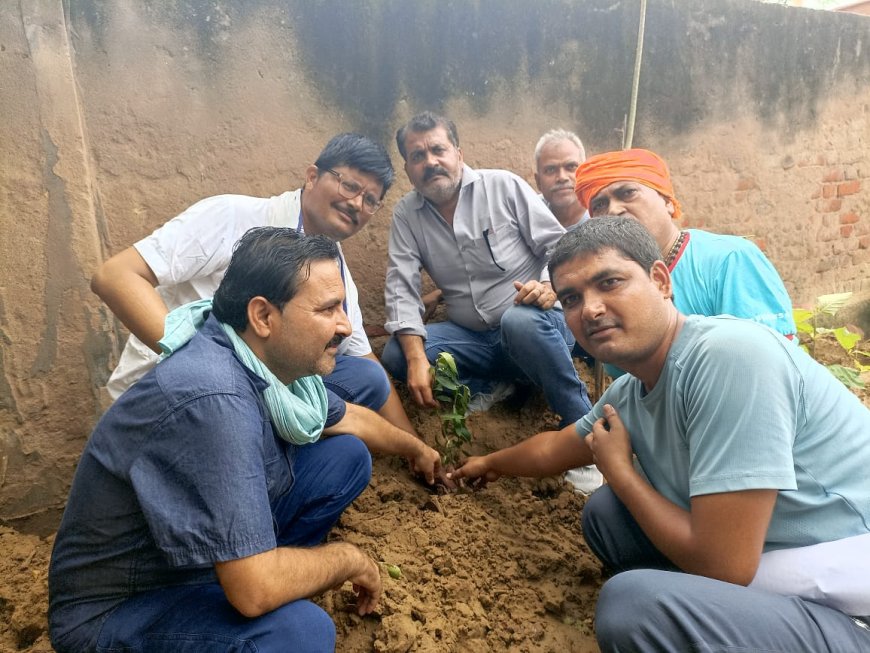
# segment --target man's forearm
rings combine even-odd
[[[169,310],[155,288],[157,281],[152,271],[134,248],[128,248],[104,263],[94,275],[91,281],[91,290],[103,300],[117,318],[138,338],[155,352],[160,352],[157,342],[164,336],[164,321]]]
[[[388,378],[390,390],[386,401],[382,407],[377,411],[379,415],[398,428],[413,434],[417,435],[416,430],[408,417],[399,397],[391,380]],[[364,356],[376,362],[380,365],[380,362],[372,352]]]
[[[633,469],[626,468],[625,472],[615,477],[607,477],[610,487],[632,515],[646,535],[656,547],[660,551],[673,562],[682,568],[691,549],[691,514],[666,499],[651,486]]]
[[[396,427],[378,414],[367,408],[347,402],[345,415],[339,422],[324,430],[324,434],[331,435],[350,433],[363,441],[371,452],[412,457],[418,453],[422,443],[414,434]]]
[[[405,333],[396,334],[409,367],[411,366],[412,362],[421,363],[424,361],[427,366],[429,365],[426,355],[423,342],[423,337],[415,334]]]
[[[629,511],[652,543],[679,568],[686,572],[744,585],[750,583],[757,568],[776,493],[774,490],[752,490],[705,495],[693,498],[691,510],[684,510],[660,494],[633,469],[608,480],[613,490]]]
[[[556,475],[576,467],[591,464],[592,456],[582,439],[577,435],[572,424],[559,431],[541,432],[513,446],[488,455],[489,467],[500,475],[507,476],[538,478]]]
[[[371,566],[375,564],[358,548],[348,543],[336,542],[312,548],[278,547],[266,552],[245,558],[215,564],[218,579],[230,602],[239,612],[248,617],[257,617],[295,600],[313,597],[350,579],[371,574]]]

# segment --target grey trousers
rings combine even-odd
[[[870,627],[836,610],[812,602],[680,572],[654,547],[613,492],[605,485],[591,496],[585,506],[582,520],[584,536],[591,549],[615,575],[603,586],[596,611],[595,630],[602,653],[686,652],[691,653],[853,653],[870,652]]]

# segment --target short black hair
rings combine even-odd
[[[301,234],[292,228],[276,227],[260,227],[248,230],[235,245],[230,263],[214,297],[212,311],[216,318],[240,331],[244,330],[248,325],[247,308],[251,298],[262,296],[280,310],[293,298],[299,287],[309,276],[311,262],[321,260],[337,260],[339,256],[338,244],[322,235],[308,236]]]
[[[655,261],[663,259],[653,235],[639,222],[632,218],[617,216],[603,216],[587,220],[561,237],[551,255],[548,266],[552,280],[558,267],[582,255],[597,253],[607,249],[613,249],[626,259],[636,262],[649,274]]]
[[[383,186],[382,199],[394,181],[395,175],[389,155],[384,147],[365,136],[355,133],[342,133],[333,137],[322,150],[314,164],[320,172],[343,165],[374,176]]]
[[[406,136],[409,131],[417,133],[430,131],[440,126],[444,128],[447,133],[449,139],[455,147],[459,147],[459,140],[457,130],[455,124],[450,120],[444,117],[429,111],[425,111],[414,116],[403,126],[396,132],[396,142],[400,153],[404,160],[407,160],[407,153],[405,145]]]

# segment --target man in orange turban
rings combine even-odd
[[[615,182],[631,179],[638,181],[653,189],[674,205],[673,218],[679,219],[681,211],[675,195],[666,163],[657,154],[641,148],[598,154],[579,166],[575,174],[575,192],[582,204],[588,209],[591,201],[604,189]]]
[[[685,314],[717,315],[726,314],[762,323],[790,338],[796,333],[790,298],[776,269],[753,242],[737,236],[715,234],[700,230],[681,230],[676,222],[682,215],[666,163],[656,153],[643,149],[630,149],[599,154],[588,159],[577,168],[575,176],[575,193],[592,218],[608,215],[623,215],[636,219],[652,233],[661,251],[662,258],[671,272],[674,288],[674,302],[679,311]],[[613,375],[620,374],[616,368],[607,368]]]

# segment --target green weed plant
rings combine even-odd
[[[795,308],[793,314],[802,348],[817,360],[816,349],[820,339],[832,336],[848,357],[851,365],[844,365],[836,363],[826,365],[833,375],[849,388],[864,388],[865,384],[860,377],[861,373],[870,370],[870,365],[862,362],[870,359],[870,353],[857,348],[861,335],[850,332],[846,327],[828,328],[819,325],[824,322],[825,316],[832,317],[844,306],[853,293],[848,292],[822,295],[817,298],[813,309]]]
[[[465,448],[472,440],[472,435],[466,424],[470,392],[467,386],[459,382],[455,360],[451,354],[443,352],[438,355],[432,371],[434,382],[433,386],[435,398],[440,403],[441,434],[438,440],[437,447],[442,457],[442,463],[445,468],[454,468],[461,457],[467,455]]]

